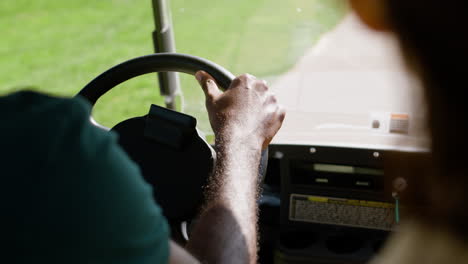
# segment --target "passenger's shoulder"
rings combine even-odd
[[[415,221],[408,221],[400,226],[393,234],[382,251],[379,253],[371,264],[385,264],[398,263],[402,264],[421,263],[465,263],[468,258],[468,246],[450,233],[437,227]]]

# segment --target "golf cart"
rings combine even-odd
[[[354,84],[343,81],[351,73],[362,78],[359,83],[366,87],[366,81],[385,78],[368,71],[359,73],[342,70],[335,72],[330,70],[325,73],[311,74],[293,72],[289,75],[274,79],[274,86],[285,85],[278,93],[279,99],[287,101],[294,97],[298,103],[288,115],[283,130],[263,154],[258,175],[263,179],[259,218],[260,244],[259,263],[365,263],[378,252],[400,220],[399,196],[395,194],[394,179],[405,177],[392,170],[392,164],[397,160],[406,160],[409,164],[425,153],[425,143],[417,133],[417,124],[404,106],[398,105],[396,111],[372,111],[364,118],[352,110],[339,114],[324,109],[315,111],[301,109],[302,100],[316,96],[320,93],[317,89],[323,89],[327,106],[316,102],[315,107],[338,108],[346,104],[352,107],[360,108],[359,98],[355,98],[349,91]],[[204,198],[203,191],[216,159],[213,149],[197,127],[197,118],[179,112],[178,99],[181,90],[178,72],[192,74],[201,69],[212,75],[223,89],[227,89],[234,78],[233,74],[218,64],[199,57],[177,53],[168,0],[153,0],[153,6],[156,29],[152,35],[156,53],[126,61],[110,69],[97,77],[78,93],[93,105],[108,91],[119,84],[143,74],[158,73],[160,94],[165,97],[165,107],[152,105],[147,115],[124,120],[112,128],[119,136],[119,142],[133,160],[138,163],[146,180],[154,186],[154,198],[161,206],[171,225],[173,239],[182,244],[190,238],[190,226],[196,217]],[[341,95],[327,93],[327,88],[310,89],[297,96],[287,89],[298,90],[303,83],[317,87],[322,79],[337,86],[346,84],[350,88]],[[315,53],[310,56],[315,59],[325,59]],[[421,168],[415,166],[414,171],[421,174]],[[313,65],[305,70],[316,71]]]

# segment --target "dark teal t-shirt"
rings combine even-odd
[[[2,259],[9,258],[18,263],[167,263],[169,251],[169,233],[167,223],[160,209],[153,200],[151,187],[143,180],[138,168],[128,157],[118,145],[114,134],[95,127],[89,121],[90,107],[86,101],[79,98],[67,99],[51,97],[32,92],[21,92],[0,98],[0,180],[0,193],[1,213],[0,222],[2,246]]]

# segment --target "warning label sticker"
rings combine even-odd
[[[358,200],[306,195],[292,194],[290,197],[290,205],[289,220],[296,221],[316,223],[348,226],[386,230],[391,230],[395,224],[394,204],[374,201]]]

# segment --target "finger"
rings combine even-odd
[[[282,106],[280,106],[279,109],[279,118],[281,122],[281,124],[282,124],[286,116],[286,109]],[[280,126],[281,128],[281,125]]]
[[[256,81],[257,80],[255,76],[248,74],[243,74],[235,78],[231,84],[230,89],[237,87],[242,87],[247,89],[251,89],[255,87]]]
[[[268,128],[267,127],[268,132],[266,134],[270,135],[269,137],[265,138],[265,140],[263,144],[263,148],[267,147],[270,142],[280,129],[281,128],[286,115],[286,112],[284,108],[280,105],[275,105],[275,110],[272,114],[270,118]]]
[[[269,138],[265,139],[265,140],[262,145],[262,150],[263,150],[267,149],[273,138]]]
[[[281,105],[277,105],[274,113],[273,116],[271,128],[276,131],[278,131],[281,127],[285,118],[286,114],[286,110]]]
[[[273,93],[269,93],[268,92],[267,97],[264,103],[264,104],[269,105],[275,105],[279,102],[278,101],[276,97]]]
[[[264,93],[268,91],[269,89],[267,84],[265,80],[258,80],[256,81],[255,82],[255,87],[257,91]]]
[[[203,71],[198,71],[195,75],[196,78],[203,90],[207,98],[215,98],[221,94],[222,93],[219,89],[213,77],[207,73]]]

